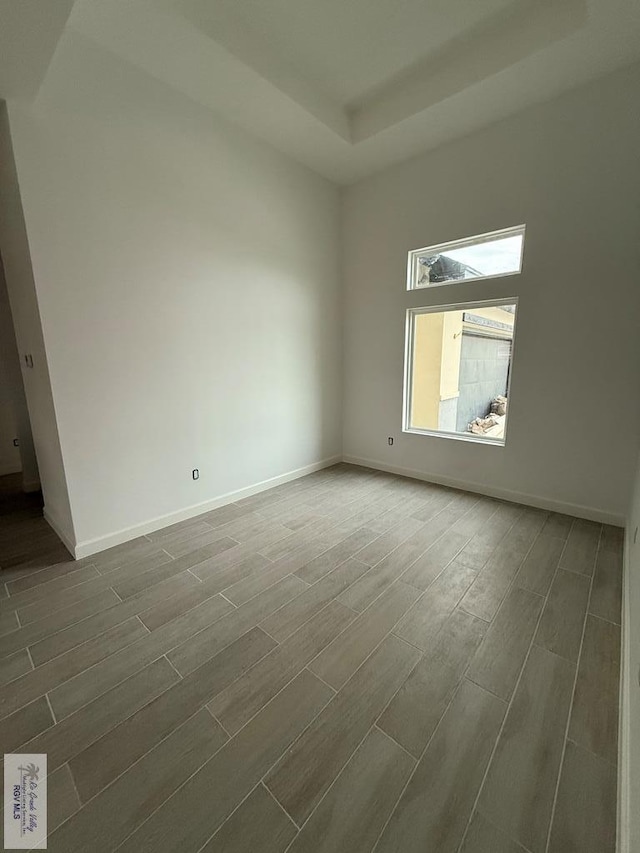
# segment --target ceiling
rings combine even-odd
[[[369,0],[273,0],[267,3],[262,0],[219,0],[214,4],[205,0],[168,0],[167,5],[233,51],[236,46],[233,30],[250,31],[276,61],[280,57],[339,106],[348,110],[374,90],[404,72],[414,64],[459,34],[509,5],[512,0],[488,0],[472,3],[467,0],[379,0],[375,4]]]
[[[74,0],[54,0],[44,3],[40,0],[0,0],[0,97],[7,99],[31,97],[37,93],[74,4]]]
[[[0,0],[0,95],[6,98],[33,97],[42,81],[64,28],[78,32],[201,104],[226,117],[335,182],[348,183],[410,155],[435,146],[640,59],[640,4],[635,0],[75,0]]]

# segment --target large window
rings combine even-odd
[[[524,243],[525,226],[523,225],[413,251],[409,253],[408,266],[407,289],[412,290],[466,280],[472,280],[516,274],[521,271]]]
[[[517,299],[497,302],[490,301],[413,309],[407,311],[404,403],[404,431],[422,434],[434,434],[504,445],[506,433]]]

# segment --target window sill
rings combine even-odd
[[[486,437],[482,437],[472,434],[464,434],[441,431],[417,429],[418,428],[403,428],[402,433],[455,440],[483,445],[488,445],[496,447],[504,447],[506,444],[506,439],[499,439]]]

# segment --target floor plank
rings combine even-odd
[[[374,566],[383,559],[422,527],[422,523],[410,517],[404,519],[357,552],[357,558],[363,562],[370,566]]]
[[[258,782],[277,758],[284,753],[313,720],[333,695],[332,691],[308,671],[304,670],[210,760],[161,806],[148,826],[144,825],[122,845],[121,853],[173,853],[177,850],[198,851],[219,828],[224,821]],[[190,817],[187,822],[183,818],[187,811]]]
[[[80,802],[68,764],[64,764],[47,776],[47,829],[50,834],[80,808]]]
[[[92,743],[166,690],[178,680],[178,676],[165,659],[160,658],[135,675],[110,690],[95,700],[24,744],[25,752],[47,753],[49,772],[66,763]]]
[[[395,580],[401,578],[403,573],[451,526],[451,520],[439,516],[421,527],[421,529],[410,537],[376,565],[348,590],[340,599],[345,605],[357,610],[363,610],[370,604]]]
[[[458,610],[450,616],[434,642],[378,720],[379,727],[393,738],[410,753],[417,757],[421,755],[457,689],[468,664],[478,647],[485,633],[487,626],[485,622]]]
[[[222,692],[208,704],[208,708],[230,734],[234,734],[285,686],[355,618],[355,614],[334,600],[247,672]]]
[[[285,604],[260,623],[264,630],[278,642],[284,641],[307,621],[354,583],[369,570],[368,566],[356,559],[350,558],[312,585],[304,590],[291,601]]]
[[[579,654],[586,610],[589,597],[590,582],[587,576],[559,569],[550,590],[536,635],[535,643],[573,662],[577,662]]]
[[[601,525],[590,521],[575,519],[567,540],[566,546],[562,555],[560,564],[562,568],[589,576],[593,575],[596,553],[601,531]]]
[[[597,555],[589,608],[589,613],[617,624],[621,624],[622,594],[622,554],[612,550],[600,549]]]
[[[534,633],[539,615],[545,600],[530,591],[513,587],[498,612],[473,660],[469,670],[469,678],[479,685],[506,700],[510,699]]]
[[[109,853],[129,836],[172,794],[218,750],[226,740],[226,736],[220,727],[206,711],[200,711],[112,784],[87,804],[48,838],[48,850],[52,853],[83,853],[89,849],[94,853]]]
[[[0,686],[12,681],[32,670],[31,662],[28,653],[26,649],[22,649],[6,657],[0,658]]]
[[[90,580],[100,579],[101,575],[93,565],[82,566],[42,584],[26,590],[12,594],[7,598],[0,600],[0,613],[7,610],[24,608],[35,603],[47,604],[47,602],[55,601],[56,597],[62,595],[62,600],[66,602],[66,591]]]
[[[407,570],[402,576],[403,582],[412,585],[421,590],[426,590],[452,561],[455,557],[460,565],[461,549],[468,540],[466,534],[451,531],[439,539],[420,557]],[[468,566],[468,562],[461,565]]]
[[[459,563],[478,570],[482,569],[494,553],[506,535],[522,513],[522,509],[509,505],[500,505],[488,523],[479,532],[475,534],[458,556]]]
[[[418,651],[395,637],[389,636],[378,648],[327,706],[294,746],[267,775],[265,784],[299,826],[306,820],[391,698],[412,670],[419,657]]]
[[[393,633],[425,652],[429,647],[475,578],[475,571],[453,561],[438,577],[395,628]]]
[[[204,706],[206,702],[230,684],[246,670],[267,654],[276,644],[258,628],[254,628],[186,677],[176,683],[71,759],[70,765],[81,801],[86,802],[138,759]]]
[[[614,853],[616,846],[616,790],[617,780],[615,767],[568,740],[562,771],[554,820],[550,840],[549,853],[564,853],[575,850],[581,853]]]
[[[342,541],[307,563],[295,572],[298,577],[307,583],[312,584],[319,580],[357,553],[363,548],[376,539],[376,533],[367,528],[363,528],[348,536]]]
[[[534,646],[525,666],[521,680],[506,718],[478,803],[478,810],[494,824],[533,853],[544,853],[550,823],[556,783],[563,751],[565,733],[575,674],[575,666],[546,650]]]
[[[288,853],[335,853],[342,850],[351,853],[370,853],[415,765],[414,761],[397,744],[375,727],[369,732],[294,842]]]
[[[535,542],[524,561],[516,577],[515,584],[540,595],[546,595],[548,591],[556,571],[560,558],[565,546],[564,540],[541,533]]]
[[[471,682],[465,681],[459,689],[384,830],[376,848],[376,853],[422,853],[426,850],[436,850],[440,853],[454,853],[460,844],[470,815],[506,709],[505,703]]]
[[[135,619],[143,636],[117,650],[112,648],[110,654],[106,651],[97,663],[50,691],[49,696],[54,712],[59,720],[66,717],[84,705],[98,698],[111,688],[131,677],[191,636],[204,626],[208,626],[235,609],[221,597],[215,597],[149,634],[140,621]]]
[[[463,599],[462,607],[468,612],[490,622],[495,616],[505,595],[546,520],[545,514],[532,510],[525,510],[501,542],[500,548],[486,564],[476,578]]]
[[[582,652],[580,659],[569,733],[569,737],[578,744],[614,764],[617,756],[619,683],[620,673],[620,630],[618,626],[592,616],[587,615]]]
[[[54,720],[45,697],[41,697],[26,705],[0,721],[0,754],[15,752],[25,743],[29,742],[42,732],[53,727]]]
[[[71,695],[75,692],[74,679],[85,680],[93,680],[95,666],[147,635],[146,628],[136,619],[131,619],[40,667],[29,672],[12,682],[10,687],[0,692],[0,718],[40,696],[48,693],[57,721],[66,715],[67,707],[64,701],[60,704],[52,699],[58,690],[64,693],[70,688]],[[70,701],[69,706],[80,706]]]
[[[201,850],[201,853],[247,853],[258,850],[262,853],[283,853],[297,833],[297,828],[262,785],[258,785]]]
[[[337,690],[343,686],[418,598],[419,593],[406,585],[399,581],[392,585],[364,611],[330,644],[309,664],[309,668],[324,681]]]
[[[500,830],[487,821],[480,813],[475,812],[463,844],[459,853],[528,853],[521,845],[512,840]]]
[[[0,638],[0,658],[9,655],[16,651],[38,643],[55,634],[102,611],[120,603],[118,596],[110,589],[105,589],[90,598],[62,610],[57,611],[48,617],[13,631],[9,634]],[[125,621],[125,617],[120,621]]]
[[[184,676],[188,674],[259,623],[285,603],[293,599],[307,588],[303,582],[293,576],[287,576],[241,607],[228,611],[219,619],[197,632],[190,631],[188,638],[178,646],[174,641],[172,650],[167,653],[168,658],[176,669]],[[184,617],[188,617],[195,611],[189,611]],[[171,627],[177,619],[166,626]]]
[[[566,541],[568,537],[575,519],[571,516],[551,512],[541,532],[546,535],[554,537],[560,538]]]

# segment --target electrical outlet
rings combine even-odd
[[[192,478],[194,481],[199,479],[200,473],[199,474],[199,469],[196,468],[192,470]]]
[[[391,446],[394,444],[394,438],[391,436],[389,436],[388,439],[388,445]]]
[[[634,532],[633,542],[634,546],[637,542],[638,532],[638,527],[637,525]]]

